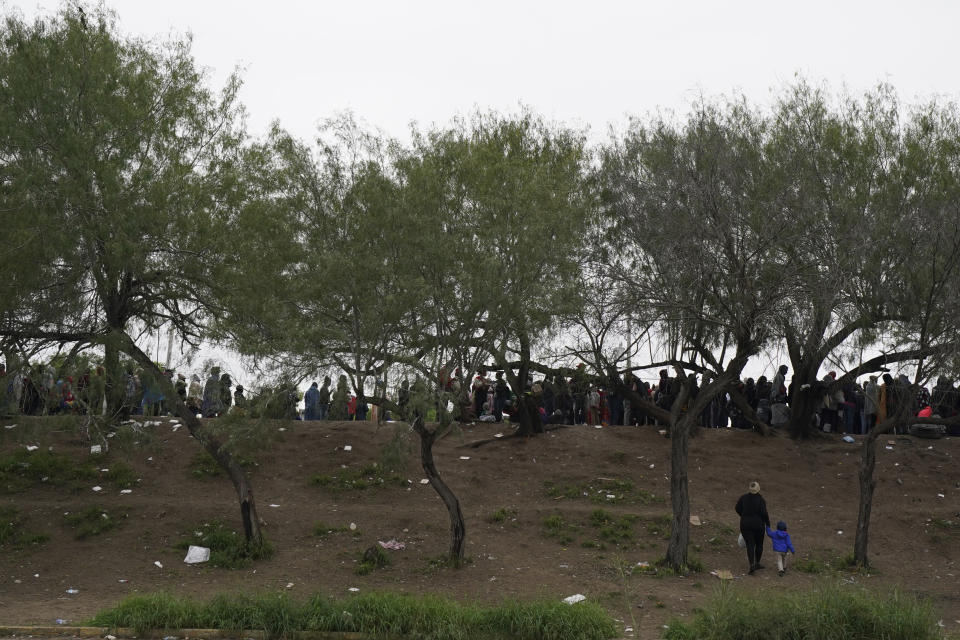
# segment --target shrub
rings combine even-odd
[[[111,512],[98,506],[91,506],[81,511],[67,514],[63,517],[68,525],[75,530],[74,535],[76,539],[82,540],[116,528],[128,516],[125,510]]]
[[[180,540],[174,547],[185,550],[191,545],[201,546],[210,548],[210,557],[209,562],[211,566],[230,569],[243,568],[248,566],[255,560],[267,559],[273,555],[273,547],[265,538],[261,544],[250,543],[241,535],[218,522],[214,522],[194,528],[192,535]]]

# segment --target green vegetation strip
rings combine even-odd
[[[514,640],[600,640],[617,636],[617,626],[599,605],[583,602],[571,606],[558,601],[507,602],[499,606],[464,605],[436,596],[413,596],[379,593],[363,594],[341,600],[315,595],[303,603],[283,594],[221,594],[204,603],[163,593],[127,597],[113,609],[101,612],[86,624],[99,627],[132,628],[142,635],[151,630],[179,630],[187,628],[204,628],[237,631],[263,631],[268,638],[292,638],[304,632],[355,632],[378,638],[405,636],[422,640],[454,640],[510,638]]]
[[[691,622],[671,621],[664,636],[668,640],[799,640],[807,638],[821,640],[933,640],[941,638],[935,613],[928,603],[895,591],[886,596],[857,587],[827,584],[809,591],[789,594],[773,595],[769,591],[759,596],[750,596],[736,592],[732,587],[724,586],[705,609],[698,610]]]

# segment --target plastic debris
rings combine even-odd
[[[290,582],[291,583],[287,583],[285,588],[287,589],[291,589],[294,587],[294,583]]]
[[[349,526],[350,531],[354,531],[358,528],[357,527],[356,523],[352,522],[351,522]]]
[[[33,445],[27,445],[26,448],[27,451],[30,452],[37,450],[40,447]]]
[[[101,454],[102,452],[102,446],[100,445],[92,445],[90,448],[90,453],[93,454]]]
[[[128,579],[118,579],[118,583],[119,583],[123,584],[128,582]]]
[[[616,495],[614,494],[606,494],[606,498],[611,500],[616,498]]]
[[[353,592],[357,592],[361,589],[355,587],[351,587],[347,589],[349,590],[347,591]]]
[[[697,526],[701,526],[703,524],[702,523],[700,519],[697,515],[691,515],[689,519],[691,525]]]
[[[128,494],[132,493],[132,489],[123,489],[119,492],[122,494]]]
[[[843,533],[843,531],[842,530],[838,530],[837,533],[837,535],[842,535]]]
[[[75,594],[79,593],[79,590],[76,589],[71,587],[66,590],[66,593],[71,594]]]
[[[637,562],[636,566],[642,568],[648,568],[650,567],[650,563],[646,561],[641,561]]]
[[[845,442],[849,443],[853,443],[856,441],[855,440],[851,435],[846,435],[841,439]]]
[[[649,466],[650,470],[651,469],[655,468],[655,464],[651,463]]]
[[[429,479],[421,479],[420,482],[420,484],[429,484]]]
[[[210,558],[210,549],[205,547],[190,545],[189,544],[186,557],[184,559],[184,563],[191,564],[207,562]]]
[[[378,541],[378,543],[382,548],[392,550],[405,550],[405,544],[394,539],[392,539],[385,542],[383,541]]]
[[[350,445],[345,445],[343,448],[344,451],[352,451],[352,446]]]
[[[941,493],[938,493],[937,496],[939,498],[945,498],[945,494]]]
[[[162,569],[163,567],[162,563],[159,561],[154,561],[154,565],[159,568]]]
[[[885,446],[885,449],[888,450],[893,450],[893,447],[891,446]]]
[[[172,431],[175,432],[182,426],[179,424],[173,424],[172,427]]]
[[[104,640],[116,640],[116,636],[110,635],[108,635],[104,637]]]
[[[63,625],[67,623],[67,620],[58,618],[58,619],[55,620],[55,624],[59,625]]]
[[[92,486],[92,491],[97,492],[98,492],[102,491],[102,487],[98,486],[94,486],[93,488]]]
[[[575,594],[563,599],[564,603],[572,605],[582,601],[586,600],[585,596],[581,594]]]
[[[460,456],[459,459],[462,460],[469,460],[470,458],[470,456]]]
[[[730,570],[716,570],[709,572],[720,580],[732,580],[734,577]]]

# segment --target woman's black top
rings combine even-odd
[[[740,525],[741,529],[762,529],[770,526],[770,522],[764,498],[760,494],[746,493],[739,498],[736,507],[736,511],[741,517]]]

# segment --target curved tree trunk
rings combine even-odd
[[[854,548],[854,562],[858,567],[869,567],[868,552],[868,540],[872,503],[876,482],[874,475],[876,463],[876,444],[878,437],[882,433],[880,429],[875,429],[869,433],[862,446],[861,451],[859,469],[859,501],[857,525]]]
[[[466,529],[462,512],[457,498],[440,476],[433,461],[432,448],[437,432],[428,430],[423,423],[422,416],[418,415],[414,419],[412,427],[419,436],[421,445],[421,464],[433,489],[437,492],[448,511],[450,522],[450,536],[449,559],[452,564],[458,567],[462,565],[464,558]]]
[[[123,408],[125,392],[122,371],[119,358],[120,350],[114,338],[108,336],[104,342],[104,366],[106,377],[105,381],[106,415],[114,419],[120,419]]]
[[[252,486],[246,473],[229,451],[217,438],[205,432],[202,423],[189,409],[176,392],[174,385],[164,376],[156,365],[125,333],[121,338],[124,351],[142,367],[153,374],[164,392],[165,397],[172,399],[177,413],[191,434],[204,448],[227,474],[233,484],[239,503],[246,542],[258,545],[262,543],[262,535]]]

